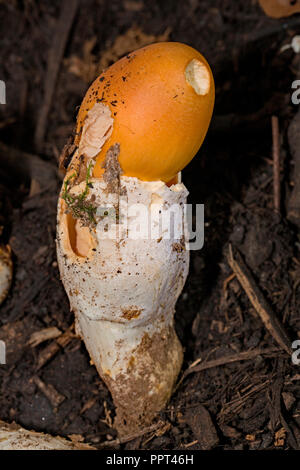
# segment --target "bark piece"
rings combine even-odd
[[[193,431],[194,435],[198,441],[202,450],[209,450],[217,446],[219,442],[219,438],[215,427],[213,423],[209,413],[204,406],[200,405],[196,408],[191,409],[187,415],[185,420]]]

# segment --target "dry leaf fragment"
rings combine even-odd
[[[277,18],[286,17],[298,12],[300,12],[300,0],[259,0],[259,4],[267,15],[273,18]]]
[[[155,42],[162,42],[168,40],[170,35],[171,29],[167,28],[163,34],[159,35],[151,35],[144,33],[138,26],[133,26],[123,34],[118,36],[110,47],[109,47],[101,54],[100,61],[98,59],[92,52],[93,49],[96,43],[96,37],[93,37],[84,43],[82,54],[82,58],[73,55],[64,62],[68,69],[68,71],[80,77],[84,82],[89,83],[93,81],[99,74],[112,63],[133,50],[140,48]]]
[[[286,432],[284,428],[280,428],[275,434],[275,441],[274,443],[275,447],[280,447],[284,445],[286,436]]]

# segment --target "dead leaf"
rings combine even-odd
[[[96,78],[97,74],[97,63],[96,56],[92,52],[97,40],[98,39],[94,36],[83,43],[82,58],[81,58],[73,54],[70,58],[66,58],[64,62],[69,72],[79,77],[86,83],[90,83]]]
[[[129,11],[136,11],[134,12],[141,11],[143,8],[143,2],[138,0],[124,0],[124,2],[123,4],[125,9]]]
[[[214,424],[209,413],[204,406],[200,405],[192,409],[188,410],[184,417],[185,422],[188,424],[192,431],[202,450],[208,450],[212,449],[217,446],[219,442],[219,438]]]
[[[300,12],[300,0],[259,0],[259,4],[267,15],[273,18],[278,18],[290,16],[295,13]]]
[[[138,27],[134,25],[123,34],[118,36],[117,37],[111,46],[110,46],[102,53],[99,61],[92,51],[96,43],[96,38],[93,37],[84,43],[82,54],[82,58],[74,55],[67,59],[64,62],[69,72],[80,77],[85,83],[90,83],[110,65],[130,52],[155,42],[167,41],[170,35],[171,29],[167,28],[163,34],[159,35],[151,35],[145,33]]]
[[[275,441],[274,443],[275,447],[280,447],[284,445],[286,436],[286,432],[284,428],[280,428],[275,434]]]

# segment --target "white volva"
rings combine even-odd
[[[80,229],[80,224],[75,223],[71,215],[66,213],[66,205],[63,199],[59,198],[57,241],[58,260],[62,280],[70,301],[71,309],[75,312],[78,331],[84,340],[91,357],[101,376],[111,391],[117,410],[116,425],[120,431],[137,428],[150,422],[158,411],[163,408],[171,393],[182,364],[182,348],[176,335],[173,324],[175,304],[185,282],[188,271],[189,253],[185,248],[186,225],[184,215],[184,206],[188,192],[182,183],[169,187],[160,181],[152,182],[141,181],[136,178],[121,176],[120,181],[120,194],[107,192],[106,183],[101,179],[91,179],[90,197],[98,208],[97,226],[89,229],[86,256],[80,256],[75,239],[81,236],[81,229],[86,238],[87,227]],[[112,220],[112,207],[117,207],[120,203],[121,207],[116,225],[105,225]],[[85,186],[84,181],[70,190],[73,195],[82,193]],[[128,210],[128,218],[124,216],[122,208],[126,202]],[[153,230],[149,238],[147,227]],[[159,230],[159,218],[163,226]],[[148,216],[151,222],[147,225]]]

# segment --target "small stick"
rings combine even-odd
[[[54,339],[58,337],[62,334],[60,330],[56,327],[47,327],[49,328],[42,329],[33,333],[30,337],[27,344],[32,347],[36,347],[43,342],[47,341],[51,339]]]
[[[119,439],[117,439],[109,441],[105,441],[99,444],[98,449],[101,449],[107,447],[114,447],[117,445],[123,444],[131,441],[139,437],[141,437],[148,433],[156,431],[161,428],[167,423],[160,421],[159,422],[154,424],[147,428],[141,430],[133,434],[131,434],[127,436],[122,437]]]
[[[58,73],[70,30],[74,20],[79,3],[78,0],[65,0],[62,6],[56,29],[53,34],[53,42],[49,52],[48,59],[45,82],[45,87],[44,100],[39,114],[35,132],[35,145],[38,152],[41,152],[46,130],[47,119],[50,109],[55,88]]]
[[[253,359],[258,356],[261,355],[279,353],[280,349],[274,347],[272,348],[264,348],[266,349],[259,348],[255,348],[255,349],[227,356],[201,363],[201,364],[197,363],[197,365],[193,366],[194,363],[185,371],[180,381],[177,386],[183,381],[186,376],[192,373],[198,372],[231,363]]]
[[[273,180],[274,202],[274,209],[276,212],[280,212],[280,202],[281,198],[280,183],[280,145],[279,126],[278,117],[273,115],[271,119],[272,125],[272,139],[273,145],[272,149],[273,157]]]
[[[39,184],[41,188],[47,188],[56,181],[57,173],[55,166],[43,160],[36,155],[30,154],[9,146],[1,142],[0,143],[0,165],[8,175],[13,175],[14,178],[18,178],[23,181],[35,179]]]
[[[36,369],[39,370],[54,357],[61,348],[65,348],[70,341],[74,338],[76,337],[72,332],[73,326],[73,325],[61,335],[43,349],[40,354],[38,358]]]
[[[291,342],[283,326],[278,319],[257,285],[250,271],[246,265],[237,249],[235,249],[235,257],[234,259],[232,246],[230,244],[227,256],[228,262],[231,267],[253,306],[263,322],[266,328],[283,350],[284,349],[290,356],[292,353],[291,346]]]
[[[66,397],[59,393],[51,384],[47,384],[42,381],[38,376],[34,376],[32,379],[39,389],[48,399],[52,405],[52,406],[56,408],[64,401]]]

